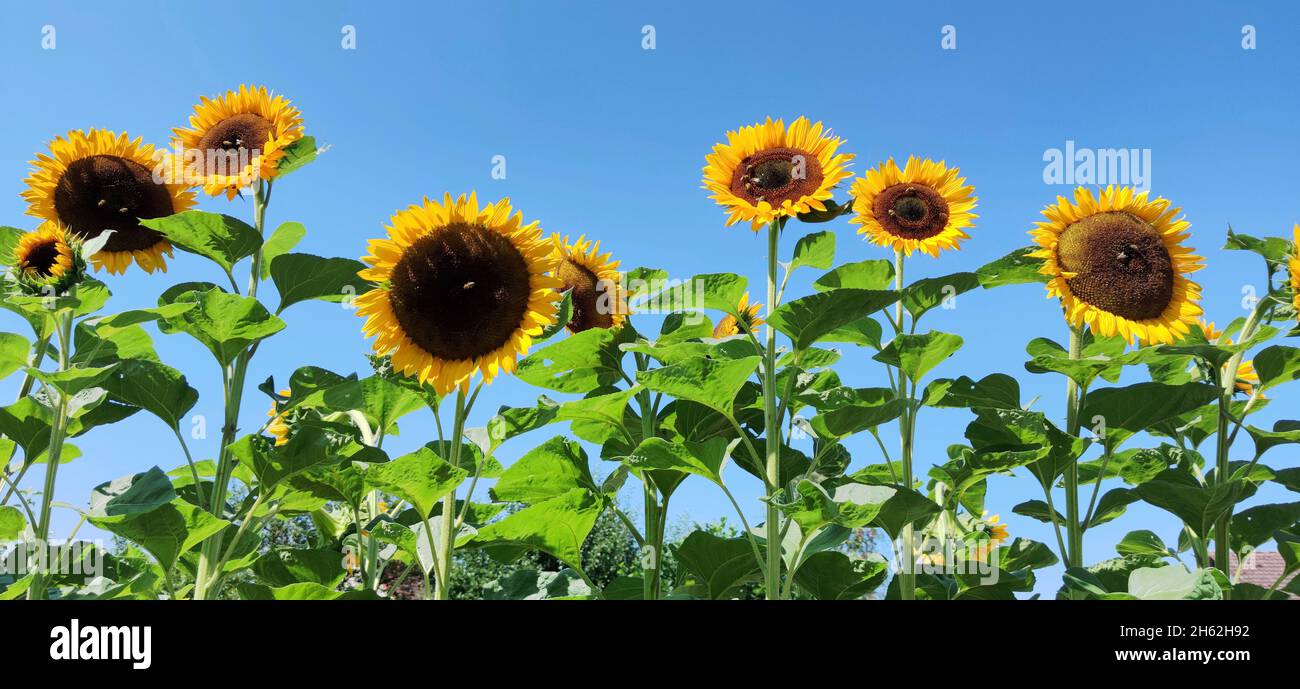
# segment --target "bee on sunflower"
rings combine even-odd
[[[278,176],[278,167],[289,146],[304,137],[304,130],[300,111],[283,95],[274,95],[264,86],[252,87],[241,84],[237,90],[231,90],[213,99],[201,97],[190,118],[188,128],[174,128],[175,146],[198,160],[187,160],[186,178],[194,178],[211,197],[223,194],[230,200],[256,180],[270,180]]]
[[[560,261],[555,275],[562,283],[561,290],[569,292],[573,307],[572,315],[566,328],[574,334],[594,328],[616,328],[622,325],[628,314],[627,296],[620,287],[619,261],[612,260],[612,252],[600,253],[600,241],[592,242],[583,235],[573,242],[555,233],[551,238]]]
[[[753,333],[756,328],[765,322],[760,316],[763,304],[759,303],[750,304],[748,291],[742,295],[735,309],[740,318],[730,314],[725,315],[716,325],[713,331],[713,337],[719,339],[736,335]]]
[[[843,141],[824,128],[821,122],[812,123],[805,117],[799,117],[787,127],[782,120],[772,120],[727,132],[727,143],[715,145],[712,153],[706,156],[703,185],[706,190],[713,192],[711,198],[728,211],[727,226],[747,220],[755,232],[775,219],[794,216],[814,210],[826,211],[825,201],[832,199],[834,187],[850,176],[847,166],[853,154],[835,153]]]
[[[432,385],[440,396],[458,388],[464,391],[475,372],[487,383],[499,374],[513,372],[517,357],[527,352],[534,337],[555,322],[561,279],[554,277],[561,261],[535,221],[526,224],[507,199],[480,206],[475,194],[453,198],[447,193],[442,202],[428,200],[393,215],[385,238],[369,240],[369,254],[362,259],[371,266],[358,274],[377,286],[356,299],[358,315],[366,319],[362,332],[376,338],[373,347],[378,354],[390,354],[394,370]]]
[[[891,248],[907,257],[918,250],[937,258],[942,249],[958,249],[961,241],[970,237],[964,231],[978,216],[972,212],[977,203],[973,186],[967,185],[958,168],[948,166],[943,162],[910,156],[906,164],[901,170],[892,158],[855,180],[851,188],[854,216],[849,222],[860,226],[858,232],[874,244]]]
[[[1050,277],[1047,287],[1050,297],[1059,297],[1071,327],[1087,326],[1100,336],[1122,335],[1129,343],[1171,344],[1184,338],[1202,313],[1200,286],[1186,276],[1204,267],[1203,259],[1186,245],[1189,224],[1167,198],[1148,199],[1148,192],[1137,193],[1132,187],[1108,187],[1095,196],[1091,190],[1078,186],[1073,203],[1062,197],[1042,212],[1047,220],[1030,233],[1041,248],[1029,255],[1044,260],[1040,272]]]
[[[92,129],[87,131],[75,130],[50,142],[48,153],[38,154],[21,196],[29,203],[28,214],[61,224],[70,234],[89,242],[111,231],[103,247],[90,259],[96,270],[105,269],[112,274],[122,274],[133,262],[148,273],[167,270],[164,256],[172,256],[172,246],[159,232],[143,226],[139,221],[169,216],[194,206],[194,193],[181,184],[162,183],[155,179],[154,171],[159,159],[153,146],[108,130]]]

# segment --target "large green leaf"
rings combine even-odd
[[[767,317],[768,324],[791,339],[796,350],[805,350],[829,334],[879,310],[897,301],[897,293],[888,291],[852,289],[837,289],[818,293],[784,303]]]
[[[432,449],[424,447],[416,451],[402,456],[386,463],[372,465],[365,471],[364,478],[367,486],[401,497],[412,504],[423,519],[428,519],[438,501],[447,495],[453,493],[469,474],[466,469],[454,467],[445,461]]]
[[[320,152],[313,136],[304,136],[285,148],[284,156],[277,163],[277,176],[282,177],[287,175],[314,161]]]
[[[325,548],[311,549],[289,548],[278,548],[261,555],[253,564],[253,572],[264,582],[273,587],[282,587],[305,582],[317,584],[331,589],[339,585],[346,575],[342,565],[343,557],[337,550]]]
[[[16,507],[5,505],[0,505],[0,540],[7,541],[16,541],[21,539],[27,526],[27,522],[21,510]]]
[[[864,401],[839,407],[821,412],[811,419],[811,426],[818,437],[826,440],[845,438],[889,422],[897,418],[907,409],[908,403],[902,399],[888,399],[873,403]]]
[[[336,458],[331,451],[329,438],[323,433],[308,426],[297,431],[284,445],[274,445],[270,439],[256,434],[247,435],[231,444],[230,451],[243,465],[251,468],[258,481],[259,488],[265,496],[278,484],[318,465]]]
[[[586,490],[575,490],[530,506],[480,529],[471,542],[481,547],[504,546],[509,545],[536,549],[547,553],[576,569],[581,569],[581,547],[605,505],[603,497]]]
[[[1084,400],[1080,418],[1085,425],[1094,427],[1100,422],[1104,422],[1105,433],[1103,440],[1109,448],[1115,448],[1128,438],[1166,420],[1200,407],[1218,396],[1218,389],[1211,385],[1200,383],[1188,383],[1180,385],[1146,382],[1118,388],[1103,388],[1089,392]]]
[[[359,277],[357,273],[367,267],[359,261],[347,258],[327,258],[305,253],[288,253],[275,258],[270,268],[271,276],[280,295],[281,300],[276,312],[280,313],[293,304],[314,299],[329,302],[340,302],[353,298],[367,291],[371,286],[369,282]]]
[[[396,421],[407,414],[423,409],[426,405],[426,400],[419,391],[403,384],[399,381],[376,375],[361,379],[346,379],[331,385],[327,383],[296,400],[290,399],[290,406],[338,412],[354,410],[362,412],[375,432],[391,430]]]
[[[1189,471],[1178,469],[1169,469],[1135,488],[1144,501],[1176,515],[1197,534],[1203,536],[1208,535],[1211,526],[1237,502],[1245,492],[1244,481],[1234,480],[1211,486],[1202,486]]]
[[[807,266],[824,270],[830,268],[834,262],[835,246],[835,234],[829,230],[807,234],[797,241],[789,268],[792,271],[798,268]]]
[[[164,235],[170,243],[183,250],[203,256],[217,263],[229,275],[235,263],[256,253],[263,243],[257,230],[235,217],[194,210],[187,210],[173,215],[152,219],[143,219],[139,223]]]
[[[0,378],[6,377],[15,371],[26,366],[28,362],[30,343],[22,336],[11,333],[0,333]]]
[[[558,341],[530,354],[519,361],[516,373],[518,377],[530,384],[549,389],[572,393],[586,393],[618,383],[623,377],[621,363],[623,355],[620,345],[629,342],[634,333],[627,325],[617,329],[593,328]]]
[[[179,498],[147,512],[101,517],[89,516],[88,520],[94,525],[138,545],[151,554],[164,569],[171,569],[179,557],[229,525],[227,521],[219,519],[206,511]]]
[[[1003,285],[1032,283],[1047,283],[1048,277],[1040,272],[1044,264],[1042,260],[1028,255],[1041,249],[1036,246],[1028,246],[1016,250],[999,259],[984,265],[976,271],[980,284],[987,289]]]
[[[291,251],[306,235],[306,228],[301,222],[289,221],[281,224],[266,240],[262,248],[261,280],[271,280],[271,266],[276,258]]]
[[[48,447],[53,414],[49,407],[43,404],[33,397],[29,396],[5,407],[0,407],[0,434],[12,440],[22,448],[28,461],[32,461]]]
[[[185,376],[175,369],[159,362],[146,360],[126,360],[121,362],[103,382],[102,386],[114,400],[143,409],[155,415],[174,430],[178,430],[181,419],[197,404],[198,392],[188,384]]]
[[[913,381],[920,381],[924,375],[954,354],[963,344],[962,338],[957,335],[936,331],[918,335],[904,334],[897,335],[882,351],[875,355],[873,359],[901,369]]]
[[[567,568],[556,572],[539,571],[532,568],[519,569],[504,578],[491,582],[484,595],[485,600],[543,600],[589,598],[592,592],[589,586],[575,570]]]
[[[757,578],[761,571],[750,543],[744,537],[724,538],[702,531],[697,530],[688,535],[681,544],[673,547],[678,560],[685,569],[693,575],[703,596],[713,600],[723,599],[740,586]]]
[[[145,472],[119,478],[96,486],[91,493],[88,515],[96,517],[113,517],[148,512],[176,499],[177,495],[170,480],[162,470],[156,466]]]
[[[902,295],[902,303],[914,320],[919,318],[934,307],[945,303],[946,301],[980,286],[979,279],[975,273],[963,272],[939,277],[920,279],[904,288]]]
[[[834,269],[818,278],[813,286],[821,291],[844,289],[885,290],[891,288],[895,275],[893,263],[887,260],[877,259],[845,264]]]
[[[729,457],[729,443],[725,438],[717,437],[704,442],[672,442],[653,436],[643,441],[624,461],[629,467],[641,471],[678,471],[698,475],[718,484],[722,484],[722,471]]]
[[[878,555],[867,558],[851,558],[839,551],[822,551],[809,556],[795,573],[795,581],[798,586],[818,600],[851,600],[860,599],[878,588],[888,575],[888,562]]]
[[[1260,351],[1254,358],[1254,365],[1260,379],[1258,387],[1260,392],[1267,390],[1283,383],[1295,380],[1300,377],[1300,348],[1275,345]]]
[[[191,291],[180,294],[176,300],[181,303],[192,302],[197,306],[174,317],[159,321],[160,330],[167,333],[184,332],[191,335],[209,349],[222,366],[227,366],[251,345],[282,330],[285,325],[279,318],[269,313],[261,303],[255,299],[227,293],[214,289],[202,292]]]
[[[1156,568],[1140,568],[1130,572],[1128,584],[1128,594],[1142,600],[1216,600],[1222,598],[1222,589],[1210,570],[1200,569],[1189,572],[1181,567],[1158,567]]]
[[[754,356],[731,360],[719,360],[703,357],[695,357],[676,364],[637,373],[637,381],[648,389],[701,404],[728,417],[734,414],[734,400],[746,382],[756,371],[761,357]]]
[[[926,404],[938,407],[990,408],[1015,409],[1021,408],[1019,383],[1013,377],[1003,374],[991,374],[977,381],[965,376],[954,379],[943,379],[937,380],[928,385],[923,398]]]
[[[489,450],[494,450],[509,439],[547,425],[556,420],[560,405],[553,400],[543,395],[538,400],[534,407],[501,407],[496,415],[489,420],[486,427]]]
[[[557,436],[530,451],[520,458],[505,471],[491,491],[494,500],[510,502],[537,503],[579,489],[600,492],[591,474],[587,455],[579,443]]]
[[[1290,503],[1268,504],[1254,506],[1237,513],[1232,516],[1230,533],[1233,541],[1233,551],[1240,552],[1248,547],[1254,548],[1263,545],[1273,538],[1274,533],[1300,521],[1300,501]]]

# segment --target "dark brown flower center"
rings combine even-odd
[[[204,151],[237,152],[242,149],[249,152],[262,150],[273,132],[273,123],[258,115],[249,113],[243,113],[226,118],[210,128],[200,140],[198,147]]]
[[[732,193],[753,203],[765,201],[775,207],[780,207],[785,200],[794,201],[817,192],[823,180],[823,172],[816,156],[797,149],[783,147],[763,150],[743,159],[734,172],[730,187]]]
[[[919,240],[931,238],[941,233],[947,227],[949,216],[948,204],[941,194],[929,186],[915,183],[900,183],[887,188],[874,198],[873,214],[882,227],[891,234],[902,238]]]
[[[406,336],[431,355],[446,360],[470,359],[490,353],[505,344],[520,325],[527,310],[530,294],[530,273],[525,259],[506,236],[481,226],[457,223],[420,238],[407,248],[393,269],[390,281],[390,300],[397,320]]]
[[[26,270],[34,272],[39,278],[47,278],[52,276],[52,270],[58,259],[59,253],[57,242],[53,241],[48,241],[31,248],[24,259],[22,267]]]
[[[1142,320],[1160,317],[1173,298],[1175,271],[1170,255],[1158,231],[1147,222],[1128,212],[1110,211],[1095,214],[1071,224],[1061,233],[1058,249],[1058,262],[1065,271],[1077,273],[1075,277],[1067,279],[1067,284],[1075,295],[1087,303],[1131,320]]]
[[[575,333],[598,327],[608,328],[613,326],[613,312],[615,305],[605,290],[610,289],[610,285],[601,285],[599,277],[589,269],[565,258],[561,263],[557,273],[558,278],[563,282],[563,289],[569,290],[573,309],[568,328]]]
[[[163,239],[162,235],[139,224],[138,220],[168,216],[174,212],[171,196],[165,186],[154,181],[150,170],[140,163],[113,155],[95,155],[71,162],[55,188],[54,203],[59,220],[73,232],[88,239],[96,237],[108,229],[114,231],[103,248],[108,251],[131,251],[151,248]]]

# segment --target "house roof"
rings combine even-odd
[[[1235,553],[1231,554],[1229,566],[1232,579],[1239,583],[1249,583],[1267,589],[1277,584],[1276,588],[1280,591],[1299,573],[1293,573],[1278,583],[1279,578],[1285,570],[1285,564],[1281,555],[1274,551],[1255,551],[1247,555],[1239,567],[1238,558]],[[1292,594],[1281,594],[1274,597],[1280,598],[1284,595],[1291,599],[1300,599],[1300,597]]]

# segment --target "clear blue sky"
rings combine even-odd
[[[1043,184],[1043,153],[1072,139],[1078,147],[1152,149],[1152,190],[1182,205],[1209,266],[1202,274],[1208,314],[1222,325],[1239,315],[1242,285],[1260,283],[1260,263],[1251,255],[1218,251],[1228,224],[1251,234],[1283,234],[1300,218],[1295,167],[1300,155],[1299,43],[1300,12],[1293,3],[1146,2],[1040,3],[823,3],[813,11],[779,2],[478,2],[474,3],[238,2],[220,3],[4,2],[0,36],[4,136],[0,138],[0,224],[34,227],[19,196],[30,161],[51,137],[73,128],[111,127],[162,145],[198,99],[246,82],[267,85],[301,107],[307,130],[331,150],[277,187],[268,222],[300,220],[310,229],[300,251],[357,257],[393,211],[428,195],[474,190],[489,199],[507,195],[544,229],[599,237],[626,265],[663,267],[678,277],[731,270],[760,285],[765,241],[745,229],[723,227],[723,214],[698,187],[703,157],[726,130],[771,116],[820,118],[846,139],[858,172],[888,156],[926,155],[958,165],[978,191],[980,218],[962,252],[911,261],[909,278],[971,270],[1025,243],[1042,206],[1070,188]],[[968,344],[935,375],[1012,373],[1043,410],[1063,414],[1063,380],[1023,372],[1023,345],[1034,336],[1064,337],[1059,310],[1036,285],[964,294],[955,310],[931,312],[928,326],[962,334]],[[347,372],[366,366],[359,318],[333,304],[296,305],[287,313],[288,331],[261,347],[248,380],[255,382],[309,363]],[[81,440],[85,455],[60,473],[59,499],[81,504],[95,484],[157,464],[170,469],[182,461],[164,426],[143,414]],[[221,411],[217,372],[207,353],[187,337],[155,337],[162,358],[185,371],[203,396],[194,412],[208,416],[210,434],[195,449],[201,458],[214,455]],[[110,277],[113,311],[153,304],[158,292],[181,280],[218,278],[214,266],[179,253],[167,275]],[[1157,510],[1137,506],[1121,519],[1089,534],[1087,560],[1104,559],[1124,531],[1151,527],[1172,543],[1176,524]],[[990,480],[988,504],[1010,521],[1012,534],[1052,541],[1044,525],[1009,513],[1015,503],[1040,496],[1031,478]],[[925,467],[961,438],[967,412],[925,410],[918,456]],[[700,520],[729,513],[724,500],[704,481],[690,481],[675,500],[675,512]],[[483,395],[475,426],[501,403],[526,404],[538,393],[517,381],[501,381]],[[843,222],[837,224],[840,262],[886,257]],[[860,352],[849,352],[841,375],[855,385],[882,385],[882,372]],[[409,449],[431,436],[428,416],[412,417],[391,450]],[[752,516],[758,516],[757,483],[736,470],[731,478]],[[205,200],[204,209],[250,217],[248,201]],[[243,426],[261,422],[266,399],[250,388]],[[502,448],[506,463],[549,436],[540,432]],[[881,459],[866,439],[850,442],[858,465]],[[941,50],[942,26],[957,27],[957,50]],[[1295,392],[1259,417],[1268,424],[1294,402]],[[1242,50],[1242,26],[1256,26],[1258,49]],[[507,179],[490,178],[494,155],[507,156]],[[356,50],[341,50],[342,26],[356,27]],[[642,50],[642,26],[656,27],[656,50]],[[42,26],[56,28],[56,50],[42,50]],[[1297,454],[1271,453],[1270,465],[1295,465]],[[23,331],[17,319],[0,314],[0,330]],[[801,232],[825,228],[790,225],[785,250]],[[65,511],[54,526],[64,534],[76,518]],[[1046,572],[1039,590],[1053,591],[1060,578]],[[811,274],[795,280],[793,294],[806,292]],[[1289,499],[1269,487],[1261,499]],[[11,398],[17,385],[10,379],[0,393]]]

